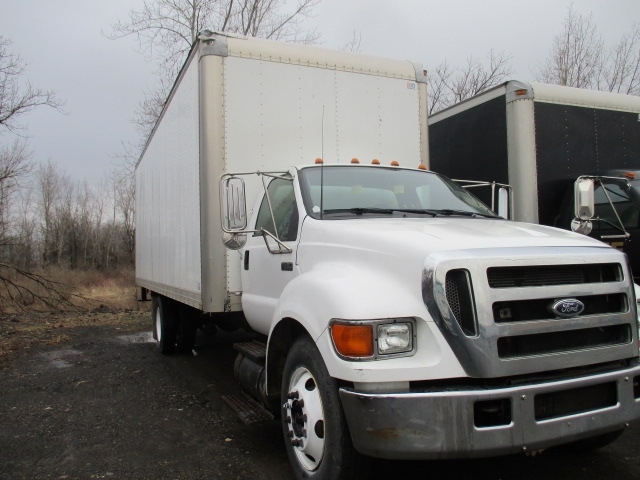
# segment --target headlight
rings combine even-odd
[[[411,318],[404,318],[400,319],[382,319],[363,321],[352,321],[333,319],[330,325],[330,332],[334,347],[339,356],[347,360],[370,360],[413,355],[416,349],[415,334],[415,320]]]
[[[378,353],[382,355],[407,352],[413,350],[413,344],[412,325],[409,323],[396,323],[394,324],[386,324],[378,325],[378,339],[377,343],[378,347]]]

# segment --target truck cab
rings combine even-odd
[[[245,206],[243,174],[225,174],[220,183],[222,228],[227,246],[241,252],[242,309],[250,328],[265,336],[264,364],[257,365],[247,356],[239,358],[237,376],[246,390],[282,416],[283,433],[296,478],[339,478],[333,467],[356,468],[355,456],[412,459],[480,457],[540,450],[558,444],[589,440],[602,445],[614,440],[638,414],[638,328],[634,289],[625,255],[588,237],[550,227],[506,221],[453,181],[425,169],[342,164],[308,166],[278,173],[253,173],[262,179],[263,191],[250,211]]]
[[[588,235],[610,245],[627,254],[629,258],[635,282],[640,284],[640,170],[609,170],[594,176],[582,176],[593,182],[593,213],[585,219],[588,223]],[[574,185],[570,184],[555,223],[556,227],[567,229],[571,229],[572,223],[576,215]]]

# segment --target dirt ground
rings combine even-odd
[[[199,335],[195,355],[161,356],[150,341],[150,316],[148,312],[113,312],[103,308],[93,312],[66,314],[0,316],[0,480],[50,480],[119,479],[147,480],[263,479],[292,480],[278,419],[245,424],[223,400],[223,395],[238,394],[239,388],[233,376],[234,342],[249,339],[242,332]],[[371,480],[417,478],[457,480],[472,478],[477,480],[602,479],[640,479],[640,425],[634,424],[613,444],[596,452],[567,454],[561,451],[550,451],[536,457],[514,456],[496,459],[425,462],[377,462]]]
[[[222,400],[221,395],[239,392],[231,373],[235,355],[231,345],[238,333],[198,339],[197,356],[160,356],[149,341],[150,317],[148,312],[115,313],[99,312],[68,315],[61,314],[3,317],[0,321],[0,349],[3,368],[0,373],[0,480],[49,479],[65,480],[111,478],[120,479],[291,479],[278,421],[245,425]],[[224,375],[217,374],[216,369],[224,370]]]

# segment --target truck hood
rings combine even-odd
[[[375,218],[311,221],[308,229],[305,221],[302,240],[309,239],[310,230],[319,229],[317,240],[337,245],[352,245],[388,253],[391,245],[395,251],[400,248],[425,254],[443,250],[490,248],[525,247],[608,247],[603,243],[588,237],[571,232],[550,227],[512,221],[453,217],[428,219],[416,218]]]

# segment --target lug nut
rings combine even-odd
[[[294,439],[291,441],[291,445],[295,447],[302,447],[303,443],[302,440],[298,439]]]
[[[290,424],[291,422],[292,421],[290,416],[287,416],[285,419],[286,423]]]
[[[289,392],[287,396],[288,399],[297,399],[299,398],[299,394],[298,391],[291,391],[293,392]]]

